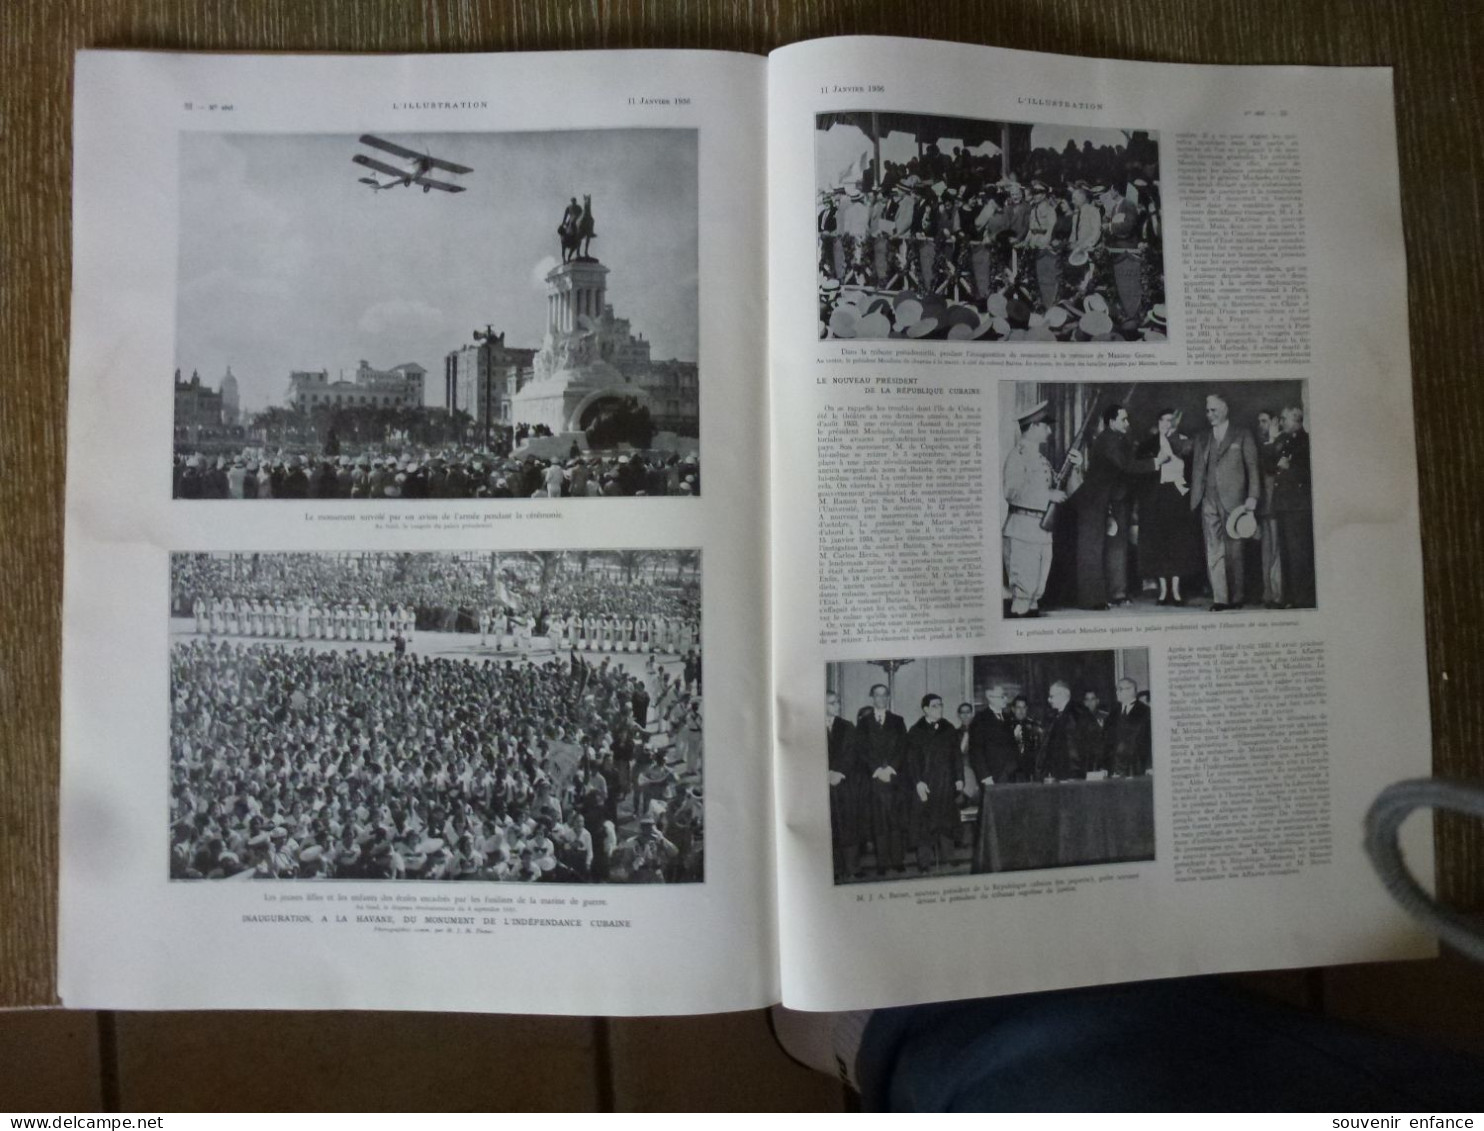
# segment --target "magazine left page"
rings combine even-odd
[[[87,1008],[354,1008],[610,1014],[694,1013],[756,1007],[778,999],[768,788],[764,378],[764,60],[701,52],[339,57],[83,52],[76,63],[74,246],[65,591],[59,989],[67,1006]]]

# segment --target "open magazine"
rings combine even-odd
[[[864,1007],[1208,972],[1422,956],[1432,948],[1367,872],[1359,820],[1381,786],[1430,769],[1404,265],[1390,72],[1117,63],[921,41],[860,38],[799,43],[767,56],[672,51],[357,58],[84,52],[76,65],[72,359],[66,545],[59,994],[69,1007],[355,1008],[630,1014]],[[1431,882],[1430,827],[1407,827],[1416,873]]]

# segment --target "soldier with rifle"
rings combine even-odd
[[[1067,497],[1057,481],[1064,478],[1071,468],[1083,464],[1080,451],[1069,451],[1061,476],[1055,476],[1042,448],[1049,437],[1054,419],[1045,400],[1019,416],[1020,439],[1007,457],[1002,470],[1002,489],[1009,508],[1002,529],[1002,547],[1006,577],[1012,599],[1007,615],[1012,619],[1039,616],[1039,603],[1044,593],[1052,562],[1051,511]]]

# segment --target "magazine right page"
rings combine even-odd
[[[774,688],[783,1000],[802,1009],[848,1009],[1195,973],[1422,956],[1433,950],[1372,877],[1361,848],[1362,815],[1385,784],[1430,773],[1430,744],[1402,226],[1390,71],[1214,67],[1108,62],[912,40],[842,39],[793,45],[770,57],[769,198]],[[1431,884],[1431,826],[1419,817],[1404,829],[1413,870]]]

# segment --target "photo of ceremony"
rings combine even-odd
[[[825,702],[830,810],[835,883],[1051,868],[1154,859],[1152,714],[1148,649],[908,658],[827,664]]]
[[[249,500],[694,496],[699,494],[699,230],[697,133],[689,129],[618,129],[513,133],[311,134],[181,133],[172,495],[176,499]]]
[[[170,560],[170,875],[172,879],[466,880],[563,883],[691,883],[704,879],[703,729],[700,553],[693,550],[372,553],[175,553]]]
[[[907,112],[843,111],[816,115],[816,145],[819,335],[821,339],[942,339],[959,341],[1164,342],[1167,336],[1158,136],[1156,132],[994,121]]]
[[[1313,609],[1317,603],[1307,381],[1242,379],[1223,382],[1000,382],[999,431],[1004,615],[1010,619],[1067,614],[1141,614]]]

